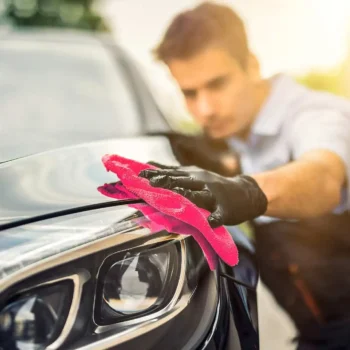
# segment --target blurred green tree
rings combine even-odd
[[[56,27],[80,29],[92,31],[109,31],[110,29],[104,18],[93,8],[96,1],[92,0],[11,0],[9,3],[6,15],[13,25],[22,26],[51,27]]]
[[[338,95],[342,96],[346,96],[347,92],[344,85],[345,69],[345,64],[342,64],[334,68],[327,71],[319,72],[321,71],[312,71],[303,75],[295,77],[298,82],[312,89],[322,91],[326,91]]]

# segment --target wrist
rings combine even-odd
[[[266,173],[255,174],[251,176],[256,182],[261,190],[263,191],[267,199],[269,209],[274,206],[276,202],[279,202],[280,195],[281,193],[280,183],[277,178],[276,180],[273,175],[274,174],[270,174],[270,172],[264,172]]]
[[[251,205],[252,212],[255,217],[261,216],[266,213],[268,206],[269,201],[268,198],[255,177],[247,175],[238,175],[237,178],[239,178],[242,183],[243,188],[245,188],[248,199]]]

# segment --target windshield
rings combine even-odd
[[[82,44],[59,42],[17,40],[3,40],[0,47],[0,162],[47,150],[89,141],[133,135],[140,132],[141,125],[136,103],[130,90],[124,74],[116,59],[100,44]]]

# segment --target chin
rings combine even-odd
[[[222,139],[226,139],[235,135],[235,133],[233,132],[229,132],[226,130],[212,130],[208,131],[208,136],[213,139],[217,140]]]

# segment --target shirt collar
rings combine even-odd
[[[298,85],[289,77],[282,74],[274,75],[270,80],[271,88],[270,93],[258,114],[252,127],[252,138],[254,135],[263,136],[273,136],[278,133],[288,110],[290,102],[294,98]]]

